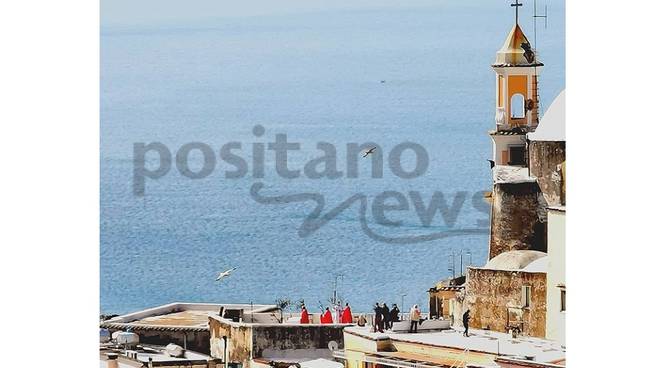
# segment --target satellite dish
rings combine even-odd
[[[339,348],[339,346],[337,342],[333,340],[328,343],[328,349],[332,351],[338,350]]]

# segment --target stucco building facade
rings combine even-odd
[[[566,212],[564,206],[550,207],[548,218],[548,261],[547,284],[547,301],[546,338],[557,341],[564,345],[566,342],[566,284],[565,275],[566,237],[565,218]]]
[[[471,317],[470,327],[501,332],[515,331],[528,336],[545,337],[546,325],[546,285],[547,255],[542,252],[527,250],[523,251],[518,250],[503,253],[494,258],[482,267],[469,267],[467,276],[464,309],[469,309]]]

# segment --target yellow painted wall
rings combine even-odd
[[[365,353],[376,353],[377,351],[390,350],[390,339],[378,341],[360,336],[344,332],[344,349],[346,357],[346,368],[366,368],[368,364],[364,361]]]
[[[344,339],[346,368],[368,368],[374,364],[365,363],[365,354],[372,354],[385,351],[390,353],[395,352],[402,357],[408,355],[412,358],[417,359],[425,359],[438,365],[447,364],[452,362],[457,363],[462,367],[462,362],[466,362],[474,364],[492,365],[496,355],[486,353],[474,352],[466,352],[460,349],[445,347],[433,346],[426,344],[415,343],[389,339],[377,341],[364,337],[344,332]]]
[[[494,363],[495,356],[491,354],[476,352],[469,352],[459,349],[445,347],[441,347],[398,341],[393,341],[393,345],[396,351],[402,353],[408,353],[421,356],[428,356],[430,361],[438,360],[438,362],[449,361],[460,363],[462,362],[474,364],[490,365]]]
[[[344,332],[344,347],[346,351],[353,350],[351,351],[368,352],[375,352],[378,350],[377,341],[376,341],[352,334]]]
[[[513,95],[519,93],[523,95],[526,99],[528,98],[527,79],[527,75],[509,75],[508,78],[508,101],[510,101]]]
[[[364,353],[355,351],[347,350],[345,350],[346,366],[346,368],[365,368],[366,364],[364,361],[365,355]]]
[[[522,94],[525,100],[529,99],[527,84],[527,75],[509,75],[507,85],[507,118],[510,125],[526,125],[526,119],[512,119],[511,116],[512,107],[511,104],[511,99],[513,95],[518,94]]]

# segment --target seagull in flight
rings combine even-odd
[[[219,273],[216,279],[216,281],[219,281],[229,276],[233,271],[237,269],[237,267],[234,267],[232,268]]]
[[[375,151],[377,147],[373,146],[375,147],[373,147],[366,151],[363,155],[363,157],[367,157],[367,156]]]

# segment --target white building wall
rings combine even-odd
[[[548,213],[548,257],[549,259],[547,277],[547,297],[546,338],[557,341],[565,346],[565,311],[561,311],[561,291],[563,286],[565,289],[565,243],[566,239],[565,228],[565,209],[550,209]]]
[[[491,135],[493,142],[493,161],[495,161],[496,165],[508,165],[508,162],[502,162],[502,151],[507,150],[510,145],[525,146],[525,135]]]

